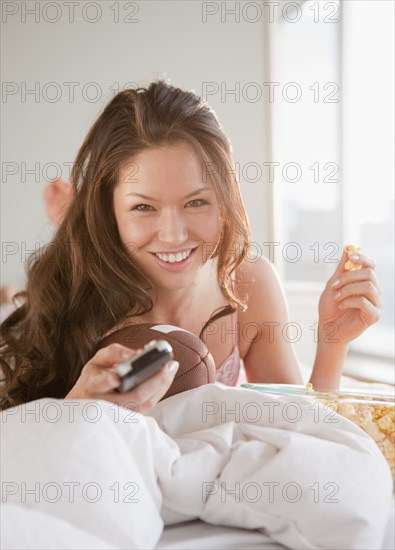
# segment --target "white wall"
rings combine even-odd
[[[57,175],[67,178],[69,173],[67,164],[73,161],[85,134],[101,108],[112,96],[117,82],[122,88],[127,81],[146,85],[153,79],[166,75],[176,86],[194,90],[201,96],[206,88],[204,83],[213,82],[219,91],[205,97],[217,113],[233,144],[235,159],[242,167],[251,162],[261,164],[265,161],[265,122],[264,103],[246,100],[241,91],[247,82],[264,83],[264,23],[262,19],[254,23],[241,16],[237,23],[235,17],[221,12],[207,16],[203,23],[203,9],[215,10],[214,3],[171,1],[118,2],[120,23],[115,22],[114,2],[97,2],[75,2],[73,22],[69,5],[65,2],[2,2],[2,78],[3,82],[2,125],[1,237],[2,243],[1,284],[14,284],[19,288],[23,288],[26,251],[34,249],[36,243],[47,243],[53,231],[46,217],[42,197],[43,189],[48,181]],[[269,239],[269,217],[270,201],[262,182],[250,183],[241,179],[241,188],[251,223],[254,241],[262,242]],[[240,85],[240,98],[221,93]],[[25,89],[36,90],[36,94],[24,94]],[[37,163],[37,174],[24,172],[33,169]],[[129,16],[136,21],[129,23],[122,21]],[[98,91],[101,96],[97,102],[92,101]],[[76,83],[72,97],[72,85],[64,83]],[[24,7],[36,13],[25,13]],[[58,101],[50,102],[58,94]]]

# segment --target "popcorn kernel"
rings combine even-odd
[[[361,247],[356,247],[353,245],[345,245],[343,249],[348,255],[349,257],[354,254],[358,254],[363,251]],[[358,270],[362,268],[362,264],[357,264],[353,262],[349,259],[345,264],[345,270],[351,271]]]
[[[394,433],[395,429],[394,420],[393,416],[389,413],[386,414],[377,421],[377,423],[381,429],[382,430],[389,433]]]

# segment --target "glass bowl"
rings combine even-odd
[[[278,395],[303,396],[324,405],[328,408],[348,419],[360,427],[374,440],[386,459],[392,472],[393,480],[395,477],[395,395],[375,390],[374,393],[364,391],[347,389],[335,392],[319,392],[302,385],[274,384],[256,384],[244,383],[241,387]]]

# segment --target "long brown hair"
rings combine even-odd
[[[29,257],[27,268],[27,285],[25,291],[16,296],[18,308],[1,324],[0,363],[3,373],[0,408],[5,408],[44,397],[64,398],[77,381],[83,367],[95,353],[96,344],[105,333],[125,316],[143,315],[152,309],[154,303],[146,289],[153,286],[120,239],[113,206],[113,192],[117,183],[120,164],[143,150],[180,142],[188,142],[200,154],[214,187],[221,212],[220,238],[210,256],[217,259],[217,282],[228,305],[215,311],[202,328],[200,338],[211,323],[237,309],[246,310],[246,305],[233,293],[230,275],[242,262],[248,252],[250,235],[248,222],[235,174],[231,170],[234,164],[231,145],[213,110],[192,91],[183,91],[162,79],[144,88],[124,90],[115,96],[104,109],[89,131],[77,155],[71,174],[71,181],[74,187],[74,199],[59,229],[50,243]]]

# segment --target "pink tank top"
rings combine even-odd
[[[216,371],[216,381],[224,384],[230,386],[236,386],[239,377],[240,371],[241,361],[239,349],[237,343],[237,310],[232,314],[233,346],[234,344],[233,350],[230,356],[226,359]]]

